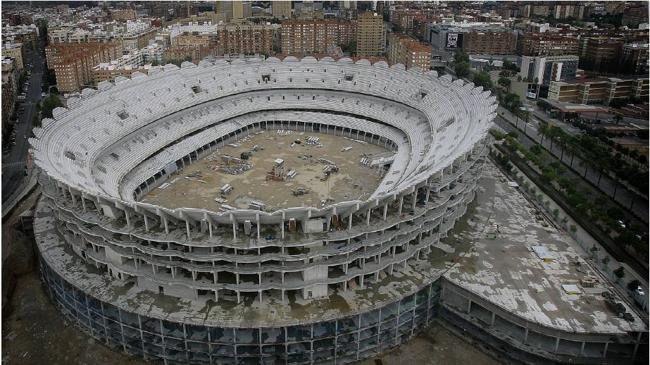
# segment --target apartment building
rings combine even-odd
[[[625,73],[636,74],[647,74],[649,70],[648,64],[649,58],[649,44],[632,43],[630,44],[625,44],[622,50],[621,71]]]
[[[272,13],[273,17],[280,19],[291,19],[292,13],[292,1],[278,0],[280,1],[274,1],[271,3]]]
[[[423,70],[429,70],[431,66],[432,47],[428,44],[420,42],[404,34],[392,33],[388,37],[388,58],[389,64],[401,63],[408,69],[412,67],[418,67]]]
[[[281,29],[281,45],[283,54],[292,55],[300,55],[323,54],[333,47],[340,45],[346,45],[356,40],[356,24],[350,21],[330,20],[322,20],[314,19],[312,20],[290,20],[282,22]]]
[[[245,54],[263,54],[268,55],[273,54],[273,50],[274,40],[279,38],[280,28],[280,24],[264,24],[243,23],[239,24],[228,24],[219,28],[216,55]]]
[[[374,56],[381,55],[385,50],[385,44],[386,40],[385,29],[382,15],[380,14],[369,12],[364,12],[358,16],[357,25],[357,56]]]
[[[24,51],[22,43],[2,43],[2,56],[12,58],[15,60],[16,67],[19,72],[24,68],[23,61],[23,55]]]
[[[551,81],[549,88],[548,99],[563,102],[587,104],[609,104],[615,100],[625,100],[634,97],[643,99],[647,99],[648,95],[648,78],[627,79],[612,78],[592,80],[581,82],[573,82]]]
[[[62,92],[77,92],[93,83],[93,67],[100,63],[109,62],[122,56],[122,44],[115,42],[111,43],[68,43],[54,44],[46,47],[46,58],[48,68],[54,70],[57,82],[58,89]]]
[[[519,75],[524,79],[536,84],[549,85],[551,81],[572,81],[576,79],[576,74],[578,69],[579,57],[572,55],[565,55],[563,56],[543,56],[545,57],[522,56],[521,61],[521,65]]]
[[[170,47],[165,50],[163,56],[163,62],[168,63],[188,61],[192,62],[197,63],[201,60],[206,57],[215,55],[215,49],[212,48],[199,46],[200,47],[188,46],[173,46],[175,47]]]
[[[514,32],[504,28],[505,29],[497,29],[487,30],[473,29],[463,35],[463,52],[470,54],[497,55],[514,54],[516,49],[516,36]]]
[[[124,22],[128,20],[133,20],[137,19],[136,9],[115,9],[110,11],[110,15],[113,20]]]
[[[543,33],[524,33],[523,36],[519,37],[517,43],[517,53],[523,56],[547,56],[570,55],[579,55],[579,45],[578,38],[571,36],[563,35],[555,33],[545,32]]]
[[[581,68],[596,71],[608,71],[612,72],[617,71],[620,62],[619,61],[621,55],[624,42],[623,38],[602,36],[587,38],[584,51],[584,57],[581,57]]]

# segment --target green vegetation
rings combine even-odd
[[[468,76],[470,73],[469,56],[465,53],[461,51],[457,51],[454,56],[454,71],[459,79]]]
[[[57,107],[62,107],[63,105],[59,98],[57,94],[52,94],[45,98],[42,102],[42,108],[41,112],[42,116],[48,118],[52,118],[53,116],[52,111]]]
[[[631,247],[638,254],[647,259],[648,255],[648,246],[644,234],[643,228],[634,225],[622,228],[618,221],[624,219],[624,215],[621,209],[587,184],[567,174],[567,169],[562,163],[552,156],[538,144],[528,149],[518,142],[516,133],[509,133],[505,135],[496,131],[489,132],[498,140],[504,140],[505,151],[510,151],[511,155],[503,158],[502,165],[509,164],[510,158],[518,157],[539,174],[540,181],[560,194],[562,198],[575,213],[586,218],[605,234],[609,235],[616,244],[624,248]],[[584,136],[578,137],[570,136],[560,128],[546,124],[540,124],[540,130],[546,138],[560,145],[570,153],[574,154],[577,147],[572,144],[581,144]],[[606,168],[602,161],[605,157],[599,156],[589,161],[593,168]],[[577,138],[571,142],[571,138]],[[575,232],[573,226],[571,230]]]
[[[489,73],[485,71],[480,71],[482,72],[475,73],[473,76],[473,83],[477,86],[481,86],[485,89],[488,90],[492,89],[493,85]]]

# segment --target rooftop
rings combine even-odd
[[[474,214],[470,216],[467,228],[455,239],[469,242],[474,248],[461,256],[457,265],[445,274],[446,278],[515,315],[547,327],[573,332],[615,333],[646,330],[646,326],[634,312],[627,308],[634,316],[633,323],[620,318],[609,310],[601,294],[609,289],[609,284],[600,278],[585,259],[588,255],[568,234],[555,228],[516,188],[508,185],[506,177],[492,164],[487,163],[476,200],[477,207]],[[580,294],[569,294],[562,286],[576,284],[590,275],[596,277],[597,282],[592,289],[579,286]],[[535,246],[542,246],[550,259],[544,260],[535,253]]]

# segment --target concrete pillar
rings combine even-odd
[[[469,314],[471,310],[471,306],[472,302],[471,299],[468,299],[467,310],[465,311]]]
[[[350,230],[352,227],[353,213],[351,212],[349,216],[349,222],[348,229]]]
[[[388,207],[388,203],[386,203],[385,205],[384,203],[383,216],[383,220],[386,221],[387,219],[387,213]]]
[[[231,212],[230,216],[230,219],[232,223],[233,233],[233,239],[236,240],[237,238],[237,223],[235,218],[233,214]]]
[[[585,341],[582,341],[581,346],[580,355],[583,356],[584,356]]]
[[[168,222],[166,217],[164,216],[162,216],[162,220],[164,225],[165,233],[169,233]]]
[[[495,316],[496,318],[495,312],[492,312],[491,317],[491,319],[490,326],[494,326],[495,322]],[[526,329],[526,334],[527,332],[527,327]]]
[[[370,225],[371,209],[368,209],[367,214],[367,223],[368,227]]]
[[[417,200],[417,191],[418,193],[417,187],[413,193],[412,203],[412,207],[415,212]]]
[[[281,238],[284,239],[285,237],[285,231],[284,226],[285,216],[286,218],[285,212],[282,212],[281,230]]]
[[[557,353],[559,346],[560,338],[558,337],[556,337],[556,341],[554,349],[554,353]]]
[[[191,238],[190,228],[189,221],[187,220],[185,220],[186,226],[186,232],[188,240]]]
[[[529,332],[528,328],[526,326],[525,330],[523,344],[526,344],[527,342],[527,340]]]
[[[603,354],[603,358],[606,358],[608,349],[609,342],[606,342],[604,348]]]
[[[259,240],[261,238],[260,229],[260,217],[259,213],[256,213],[256,217],[257,233],[257,239]]]
[[[403,195],[401,196],[400,197],[398,212],[398,214],[400,217],[402,213],[403,203]]]
[[[147,215],[145,214],[143,214],[144,221],[145,227],[145,231],[147,232],[149,231],[149,227]]]

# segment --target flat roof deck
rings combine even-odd
[[[187,207],[219,211],[223,204],[236,208],[248,209],[251,202],[262,202],[267,211],[292,207],[321,207],[324,201],[328,204],[348,200],[367,199],[378,187],[382,179],[378,169],[360,165],[361,158],[365,155],[390,155],[390,151],[380,146],[339,136],[316,133],[269,130],[250,135],[219,149],[208,156],[186,167],[175,174],[164,184],[148,193],[141,201],[170,208]],[[272,171],[277,158],[284,162],[284,176],[292,169],[298,174],[282,181],[267,180],[267,173]],[[240,161],[251,165],[249,170],[242,169],[239,161],[225,162],[224,155],[239,159],[242,153],[252,151],[255,145],[259,149],[252,152],[249,159]],[[329,160],[338,167],[338,172],[331,173],[328,179],[322,180]],[[230,184],[234,189],[227,194],[221,194],[220,189],[226,184]],[[221,167],[242,172],[236,175],[219,169]],[[307,137],[319,138],[317,143],[308,143]],[[215,198],[223,199],[218,203]],[[293,195],[301,189],[298,195]]]
[[[485,166],[476,200],[477,207],[474,214],[470,215],[467,228],[454,239],[470,242],[474,249],[461,255],[456,266],[444,275],[449,280],[518,316],[541,325],[572,332],[620,333],[630,331],[645,330],[646,326],[630,308],[626,308],[634,317],[634,322],[628,322],[609,310],[601,294],[611,286],[603,281],[584,259],[588,255],[566,232],[560,231],[547,221],[517,188],[508,185],[506,178],[493,164],[489,163]],[[568,294],[561,285],[579,283],[588,273],[598,278],[598,282],[594,288],[583,288],[578,284],[581,294]],[[543,246],[552,259],[542,260],[533,250],[532,246]]]

